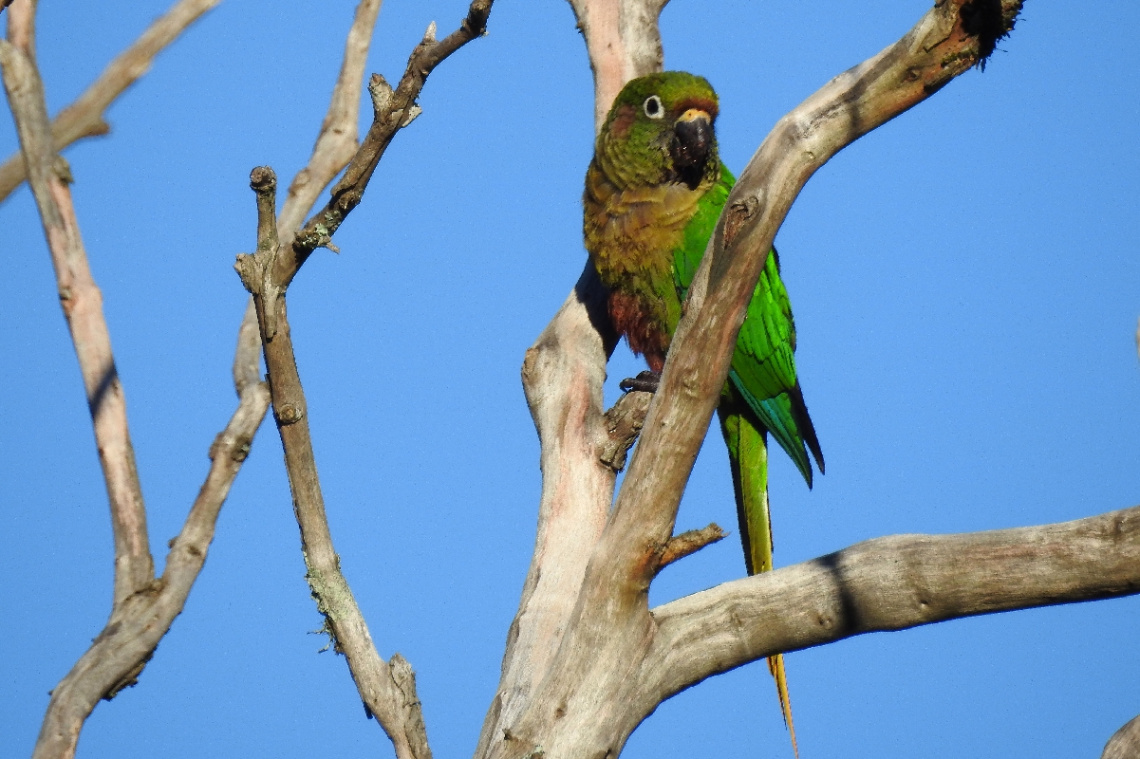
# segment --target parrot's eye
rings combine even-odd
[[[652,95],[644,101],[643,108],[645,113],[649,118],[656,119],[662,118],[664,110],[660,98],[656,95]]]

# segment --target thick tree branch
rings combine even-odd
[[[658,701],[713,675],[772,654],[821,645],[868,632],[898,630],[965,616],[1130,595],[1140,592],[1140,506],[1070,522],[956,535],[900,535],[873,539],[815,560],[724,584],[653,609],[658,629],[644,668],[646,690]]]
[[[298,373],[286,314],[285,285],[273,277],[278,270],[277,260],[284,249],[278,238],[275,215],[276,176],[269,167],[258,167],[251,173],[251,186],[257,194],[258,222],[258,252],[240,256],[236,267],[247,290],[254,296],[275,416],[284,451],[296,518],[300,529],[308,582],[336,650],[345,655],[359,692],[370,714],[375,715],[394,745],[399,759],[430,759],[431,755],[411,669],[397,654],[389,664],[378,655],[366,623],[340,567],[328,524],[312,446],[305,398]]]
[[[663,63],[663,50],[657,20],[668,0],[569,0],[578,22],[578,26],[586,41],[588,54],[595,80],[595,124],[600,127],[612,102],[624,84],[631,79],[661,70]]]
[[[62,110],[50,124],[55,150],[60,151],[82,138],[103,135],[111,129],[104,119],[105,111],[129,86],[146,73],[157,54],[171,43],[188,27],[203,14],[218,4],[221,0],[179,0],[168,12],[153,23],[131,46],[112,61],[94,83],[74,102]],[[23,157],[17,153],[0,165],[0,203],[26,179]]]
[[[1102,754],[1100,759],[1134,759],[1140,755],[1140,716],[1132,719],[1117,731],[1109,740]]]
[[[519,608],[508,635],[500,685],[485,720],[476,756],[483,756],[528,706],[534,690],[546,674],[574,612],[587,563],[609,513],[616,473],[624,467],[633,426],[640,430],[645,408],[626,414],[625,405],[641,405],[644,398],[634,398],[608,415],[602,413],[605,364],[617,341],[605,309],[605,291],[588,260],[578,281],[558,313],[527,352],[522,371],[523,385],[540,440],[543,478],[535,547]],[[656,18],[667,0],[569,0],[586,41],[596,86],[595,129],[599,128],[614,97],[627,79],[661,70],[662,52]]]

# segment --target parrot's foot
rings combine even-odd
[[[636,391],[655,393],[658,388],[660,380],[660,373],[647,370],[641,372],[634,378],[627,378],[622,380],[619,384],[620,389],[625,392]]]

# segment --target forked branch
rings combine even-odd
[[[240,403],[229,423],[210,448],[212,465],[180,533],[172,543],[162,578],[155,579],[146,530],[146,516],[129,436],[123,391],[116,372],[99,291],[90,272],[68,186],[69,174],[52,141],[42,85],[33,59],[32,4],[19,2],[10,8],[10,37],[19,44],[0,40],[0,66],[28,172],[30,186],[37,203],[56,273],[58,290],[83,377],[110,502],[115,549],[114,601],[108,624],[63,680],[54,688],[33,755],[38,759],[73,757],[82,726],[100,699],[112,699],[121,689],[133,685],[158,644],[182,609],[206,558],[220,509],[269,404],[267,388],[255,381],[238,382]],[[234,374],[249,377],[247,366]]]
[[[334,189],[329,204],[296,234],[279,234],[276,212],[276,178],[271,168],[259,167],[251,173],[251,186],[258,198],[258,249],[255,254],[239,256],[236,267],[245,287],[251,293],[269,378],[277,426],[282,442],[310,587],[337,652],[343,653],[367,711],[380,722],[401,759],[430,759],[431,754],[411,666],[397,653],[388,663],[379,656],[362,614],[343,575],[329,529],[309,429],[307,405],[300,381],[287,316],[285,291],[315,247],[332,245],[331,237],[359,201],[383,153],[397,131],[412,121],[419,109],[414,103],[430,71],[452,52],[483,33],[492,0],[474,0],[459,30],[438,42],[434,36],[434,22],[412,54],[405,75],[394,92],[381,76],[374,75],[370,85],[375,117],[368,135],[349,161],[345,176]],[[290,224],[302,214],[320,185],[314,179],[327,182],[345,147],[355,112],[349,104],[356,85],[350,79],[363,63],[367,43],[350,35],[340,77],[310,165],[294,180],[282,219]],[[366,0],[358,8],[354,34],[374,22],[378,3]]]

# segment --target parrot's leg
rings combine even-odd
[[[655,393],[658,388],[660,380],[660,373],[649,370],[641,371],[635,378],[627,378],[622,380],[619,384],[620,389],[625,392],[636,391]]]

